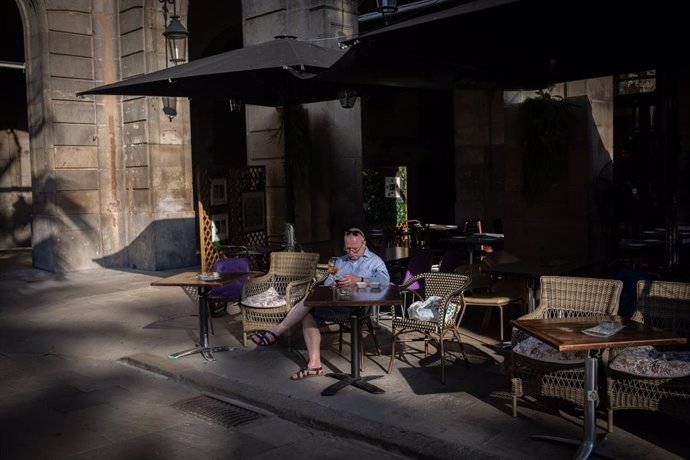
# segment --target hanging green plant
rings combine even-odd
[[[565,178],[567,169],[567,153],[569,130],[572,117],[570,109],[572,105],[560,96],[551,95],[550,90],[539,90],[536,97],[529,98],[520,104],[518,110],[518,122],[523,162],[523,183],[525,198],[529,201],[540,201],[544,196],[548,188],[554,183]]]

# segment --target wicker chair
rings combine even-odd
[[[642,377],[615,370],[610,367],[607,370],[608,430],[613,431],[613,411],[621,409],[638,409],[662,412],[690,423],[690,376],[667,378]],[[644,280],[637,282],[637,307],[632,319],[657,327],[670,330],[690,340],[690,283]],[[612,350],[611,362],[625,350]],[[684,350],[690,350],[690,345],[686,344]]]
[[[538,319],[564,317],[581,317],[607,315],[613,315],[617,313],[622,286],[622,282],[618,280],[559,276],[541,276],[541,300],[537,309],[521,317],[520,319]],[[584,361],[574,360],[563,362],[534,358],[515,352],[515,346],[529,336],[513,329],[512,346],[512,416],[517,417],[517,398],[526,395],[546,396],[567,400],[582,406],[584,402]]]
[[[243,346],[247,346],[248,334],[258,331],[267,330],[282,321],[295,304],[305,296],[314,280],[319,254],[315,253],[287,252],[273,252],[270,256],[270,263],[269,270],[265,275],[252,279],[243,286],[242,293],[243,300],[250,296],[262,293],[272,287],[281,295],[285,296],[285,305],[277,307],[251,307],[240,302],[243,331]]]
[[[400,335],[410,333],[422,334],[424,342],[425,357],[428,356],[428,342],[434,339],[440,352],[441,364],[441,381],[445,384],[445,336],[450,333],[460,345],[465,363],[469,366],[457,324],[458,316],[464,307],[463,292],[471,282],[471,278],[465,275],[449,273],[431,272],[425,272],[411,277],[400,287],[402,292],[418,282],[423,280],[423,294],[415,290],[408,291],[417,299],[422,300],[431,296],[438,296],[442,298],[439,302],[438,321],[422,321],[405,317],[393,317],[392,322],[391,355],[387,372],[391,372],[395,356],[395,342],[409,341],[411,339],[401,340]]]

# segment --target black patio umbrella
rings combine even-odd
[[[77,93],[77,95],[137,95],[141,96],[204,97],[239,100],[247,104],[274,107],[283,107],[283,120],[285,128],[289,126],[290,105],[338,99],[342,83],[330,81],[315,81],[311,78],[333,65],[345,53],[338,49],[326,48],[296,39],[292,36],[278,36],[274,40],[199,59],[180,65]],[[294,222],[294,196],[292,188],[291,156],[288,147],[289,130],[285,129],[286,214],[288,222]]]
[[[644,8],[630,8],[627,0],[560,0],[471,0],[458,3],[442,10],[413,17],[405,16],[383,27],[368,31],[344,42],[357,48],[372,46],[379,55],[402,52],[422,57],[429,62],[442,62],[446,65],[470,69],[478,77],[511,89],[545,88],[553,83],[599,77],[687,63],[690,59],[689,54],[667,52],[676,43],[682,43],[687,33],[686,16],[681,9],[684,3],[665,0],[651,3]],[[629,41],[631,36],[639,37],[632,46]],[[459,78],[458,87],[464,86],[466,82]]]
[[[298,40],[291,36],[278,36],[274,40],[191,61],[187,63],[77,93],[79,95],[127,95],[184,97],[193,98],[199,96],[225,99],[236,98],[247,104],[274,107],[338,99],[338,85],[327,82],[309,82],[310,78],[333,65],[345,53],[338,49],[327,48]]]

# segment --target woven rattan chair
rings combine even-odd
[[[637,409],[662,412],[690,423],[690,376],[667,378],[643,377],[615,370],[609,367],[607,371],[608,430],[613,431],[613,411],[623,409]],[[678,335],[687,337],[690,342],[690,283],[644,280],[637,282],[637,307],[632,319],[663,329],[671,330]],[[612,350],[611,362],[624,350]],[[690,345],[686,344],[681,350],[690,351]]]
[[[423,289],[409,291],[417,300],[423,300],[431,296],[438,296],[442,298],[439,302],[438,321],[422,321],[405,317],[393,317],[392,322],[391,355],[387,373],[391,372],[395,356],[395,348],[396,342],[410,341],[408,339],[404,340],[400,337],[402,334],[413,333],[421,334],[424,341],[425,358],[428,356],[428,343],[433,340],[439,350],[441,361],[441,381],[445,384],[445,349],[444,344],[447,333],[457,341],[461,349],[465,363],[469,366],[457,324],[458,316],[464,307],[463,298],[463,292],[471,282],[471,277],[464,275],[451,273],[427,272],[410,277],[401,287],[402,292],[418,282],[423,280]]]
[[[534,319],[612,315],[617,313],[622,286],[622,282],[618,280],[559,276],[544,276],[540,278],[541,288],[541,296],[539,308],[523,316],[519,319]],[[552,397],[566,400],[582,406],[584,402],[584,359],[565,362],[538,359],[515,352],[514,347],[528,336],[524,333],[514,330],[512,339],[512,416],[517,417],[517,398],[527,395]]]
[[[265,275],[252,279],[243,286],[242,299],[265,292],[272,287],[281,295],[285,296],[285,305],[277,307],[251,307],[240,302],[243,331],[243,344],[246,348],[248,335],[253,332],[271,329],[275,325],[282,321],[295,304],[305,296],[314,280],[316,267],[320,255],[316,253],[286,252],[271,252],[269,271]]]

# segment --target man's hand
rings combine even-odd
[[[362,277],[355,275],[349,274],[341,277],[336,280],[337,286],[354,286],[358,280],[359,282],[361,278]]]

